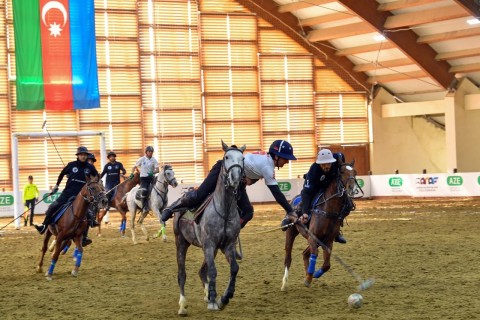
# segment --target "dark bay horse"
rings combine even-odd
[[[330,257],[334,239],[340,229],[340,225],[344,211],[348,201],[352,201],[355,193],[356,183],[356,171],[353,163],[339,163],[339,175],[336,180],[332,181],[312,211],[308,228],[300,222],[286,231],[285,254],[285,271],[281,290],[286,292],[288,284],[288,277],[292,259],[291,255],[293,246],[296,237],[300,232],[307,240],[309,245],[303,252],[304,267],[306,272],[305,285],[309,288],[313,278],[318,278],[330,269]],[[321,246],[323,251],[323,264],[321,268],[315,271],[315,267],[319,246]],[[301,205],[297,204],[295,208]]]
[[[98,176],[94,177],[86,176],[86,183],[74,200],[55,224],[50,224],[45,234],[43,243],[42,252],[38,266],[37,271],[41,273],[43,264],[44,255],[48,248],[48,242],[52,235],[56,236],[55,248],[52,257],[51,264],[46,274],[47,280],[52,280],[53,272],[60,253],[73,241],[76,245],[78,252],[74,269],[71,272],[72,276],[77,276],[79,268],[81,264],[83,253],[82,243],[84,230],[86,229],[88,223],[86,217],[87,208],[91,202],[103,208],[107,205],[108,200],[105,194],[104,188]]]
[[[244,155],[245,145],[240,148],[229,148],[222,140],[222,146],[224,151],[223,164],[212,199],[207,205],[199,223],[194,222],[191,218],[187,218],[180,213],[175,214],[174,229],[177,252],[178,276],[178,282],[180,290],[179,308],[178,315],[187,315],[187,303],[184,290],[186,280],[185,261],[188,248],[192,244],[203,249],[204,255],[204,260],[199,272],[200,277],[204,286],[205,298],[209,310],[218,310],[227,305],[234,294],[236,278],[239,268],[235,254],[235,244],[240,231],[240,220],[237,208],[238,189],[242,181],[244,173]],[[230,265],[230,281],[224,294],[217,302],[216,282],[217,272],[214,260],[219,249],[224,253]]]
[[[140,175],[137,171],[131,179],[127,179],[120,183],[116,189],[117,190],[110,191],[115,193],[112,199],[109,204],[110,207],[116,208],[121,215],[122,218],[120,228],[120,233],[122,237],[125,237],[125,233],[127,221],[126,215],[128,211],[128,207],[123,200],[124,196],[140,182]],[[101,223],[103,218],[106,214],[106,210],[100,210],[98,217],[99,226],[98,227],[98,236],[101,236]]]

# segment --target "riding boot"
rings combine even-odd
[[[181,208],[186,208],[194,206],[199,202],[197,198],[197,192],[194,190],[184,194],[184,195],[175,201],[173,202],[171,206],[166,208],[162,211],[161,218],[163,223],[164,223],[173,216],[173,213],[177,210]]]
[[[96,219],[96,210],[90,207],[88,207],[87,212],[87,219],[90,227],[96,227],[100,225]]]
[[[48,226],[51,222],[52,217],[53,213],[51,212],[55,210],[50,209],[53,207],[51,206],[50,206],[45,213],[45,217],[43,223],[39,225],[34,225],[34,226],[39,233],[42,234],[47,230]]]
[[[346,244],[347,242],[347,241],[343,236],[342,232],[340,230],[339,232],[335,238],[334,241],[342,244]]]
[[[83,234],[82,247],[88,246],[88,245],[92,243],[92,241],[88,236],[89,227],[87,225],[87,227],[84,232]]]
[[[149,208],[149,200],[148,198],[144,198],[143,201],[143,208],[142,210],[144,214],[148,213],[150,211]]]

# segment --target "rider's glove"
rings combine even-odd
[[[149,172],[148,175],[149,177],[153,177],[154,176],[153,172]]]
[[[52,195],[58,192],[59,188],[59,186],[57,185],[55,185],[52,190],[51,195]]]
[[[129,177],[129,179],[133,179],[134,178],[134,174],[132,172]]]

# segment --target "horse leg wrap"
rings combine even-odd
[[[72,256],[74,258],[76,258],[78,254],[78,248],[75,248]]]
[[[75,265],[76,267],[80,267],[82,261],[83,255],[83,253],[79,252],[76,257],[76,261]]]
[[[317,257],[317,255],[313,254],[311,254],[310,257],[309,264],[307,272],[309,274],[313,274],[315,272],[315,268]]]
[[[315,272],[313,276],[314,278],[318,278],[322,276],[325,272],[321,267],[320,269]]]
[[[64,249],[63,250],[63,254],[64,254],[68,251],[69,247],[69,245],[66,245]]]
[[[52,259],[51,264],[48,270],[48,275],[52,275],[56,264],[56,262],[57,261],[53,260]]]

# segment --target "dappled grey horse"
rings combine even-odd
[[[164,165],[159,173],[155,176],[152,189],[149,196],[149,206],[153,211],[160,221],[161,212],[168,202],[168,186],[170,185],[175,188],[178,184],[176,180],[174,172],[171,165]],[[130,222],[130,226],[132,234],[132,240],[134,244],[137,244],[136,234],[134,229],[135,225],[136,212],[138,210],[142,211],[144,201],[136,199],[136,193],[140,186],[135,186],[126,196],[126,201],[131,217]],[[143,224],[144,219],[147,214],[142,212],[138,222],[147,240],[150,238],[148,232]],[[161,225],[163,240],[166,241],[165,225]]]
[[[184,289],[186,278],[185,264],[187,249],[192,245],[203,248],[204,260],[199,273],[201,279],[204,286],[205,298],[209,310],[218,310],[223,308],[234,295],[236,277],[239,269],[235,253],[235,244],[240,231],[240,220],[237,208],[238,188],[242,182],[244,171],[244,155],[245,145],[240,148],[229,148],[222,140],[222,145],[224,152],[223,163],[212,199],[207,205],[199,223],[194,222],[191,218],[182,217],[181,211],[175,215],[174,224],[174,230],[176,242],[178,271],[178,283],[180,288],[179,315],[187,315],[187,302],[185,296]],[[214,260],[219,249],[224,253],[230,265],[230,281],[224,294],[217,302],[216,282],[217,272]]]

